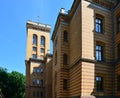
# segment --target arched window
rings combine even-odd
[[[68,42],[68,32],[66,31],[65,30],[63,36],[64,42]]]
[[[33,34],[33,39],[32,43],[37,45],[37,35]]]
[[[45,37],[43,36],[41,36],[41,45],[45,46]]]
[[[63,64],[66,65],[68,64],[68,58],[67,54],[63,54]]]

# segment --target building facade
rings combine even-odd
[[[52,85],[53,83],[52,90],[52,98],[120,98],[120,0],[74,0],[73,4],[70,11],[68,12],[67,12],[62,8],[58,16],[54,29],[52,37],[53,45],[53,72],[52,76],[53,80]]]
[[[25,63],[26,65],[26,98],[45,98],[46,96],[46,70],[45,72],[46,66],[46,62],[48,62],[49,57],[48,55],[47,57],[48,59],[45,59],[46,54],[48,54],[50,49],[50,32],[51,26],[49,25],[43,24],[36,22],[31,21],[27,21],[27,25],[26,23],[27,29],[27,42],[26,59]]]

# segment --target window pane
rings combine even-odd
[[[38,57],[37,56],[36,54],[32,54],[32,58],[34,59]]]
[[[33,85],[36,85],[36,79],[33,79]]]
[[[33,97],[36,97],[35,92],[34,90],[33,93]]]
[[[118,60],[120,60],[120,45],[119,43],[117,49],[118,47]]]
[[[117,31],[120,32],[120,16],[118,16],[117,19]]]
[[[118,75],[117,78],[117,90],[120,91],[120,75]]]
[[[33,37],[33,44],[37,44],[37,35],[34,34]]]
[[[103,91],[103,78],[99,76],[97,76],[96,79],[96,90],[99,91]]]
[[[41,36],[41,45],[45,46],[45,37],[43,36]]]
[[[66,31],[64,31],[64,35],[62,36],[65,38],[63,38],[66,43],[68,40],[68,32]]]
[[[95,26],[97,26],[95,28],[97,33],[102,33],[102,20],[98,18],[96,18],[96,22]]]
[[[63,90],[67,90],[68,89],[67,86],[67,81],[68,83],[67,79],[64,79],[63,82]]]
[[[98,61],[102,61],[103,59],[103,55],[102,46],[98,45],[96,45],[96,60]]]
[[[63,64],[66,64],[64,65],[68,64],[68,58],[67,54],[63,54]]]
[[[45,51],[44,47],[43,49],[42,47],[40,50],[41,53],[44,53]]]
[[[37,48],[35,47],[33,47],[33,51],[37,51]]]

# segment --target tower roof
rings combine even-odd
[[[35,29],[45,31],[50,32],[51,28],[51,26],[47,24],[43,24],[38,22],[34,22],[29,20],[30,21],[27,21],[26,25],[28,30],[28,28]]]

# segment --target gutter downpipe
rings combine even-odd
[[[113,91],[112,97],[115,98],[115,56],[114,45],[115,47],[114,38],[115,40],[114,36],[115,38],[114,33],[114,6],[111,11],[112,13],[112,52],[113,50],[112,54],[113,58],[112,62],[113,70],[113,75],[112,79],[113,77],[112,83],[113,81],[113,90],[112,93]]]

